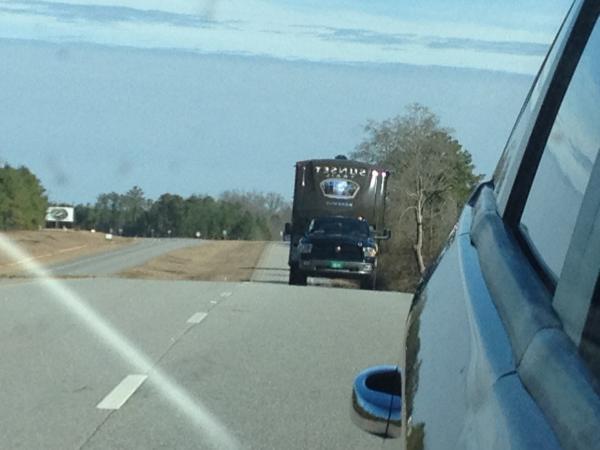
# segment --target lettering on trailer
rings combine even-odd
[[[353,208],[353,202],[335,201],[326,201],[326,205],[328,206],[339,207],[349,208]]]
[[[366,177],[369,171],[365,168],[354,168],[350,167],[330,166],[314,166],[315,173],[327,176],[334,176],[346,178]]]

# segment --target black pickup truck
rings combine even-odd
[[[360,279],[362,289],[374,289],[376,281],[378,248],[377,241],[390,238],[390,232],[384,228],[384,219],[386,188],[389,172],[382,168],[340,157],[334,159],[301,161],[296,164],[296,171],[292,219],[292,224],[286,224],[285,238],[289,237],[290,245],[289,264],[290,268],[289,285],[306,285],[307,277],[349,278]]]
[[[297,281],[305,283],[307,276],[326,276],[344,278],[359,278],[363,289],[373,289],[376,282],[376,275],[378,246],[367,222],[363,219],[343,217],[320,217],[312,220],[307,233],[299,242],[298,251],[300,255],[298,278],[303,277]]]

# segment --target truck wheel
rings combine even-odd
[[[290,268],[289,279],[289,285],[295,285],[306,286],[307,282],[307,276],[295,266],[293,264]]]
[[[366,277],[361,278],[360,283],[360,289],[365,290],[375,290],[376,288],[376,275],[375,273],[371,275]]]

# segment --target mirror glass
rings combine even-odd
[[[360,428],[370,433],[391,438],[399,436],[401,428],[401,373],[397,366],[383,365],[369,368],[363,371],[355,378],[352,397],[352,421]]]

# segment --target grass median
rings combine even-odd
[[[39,231],[16,231],[2,232],[7,236],[23,250],[29,256],[23,261],[15,261],[0,251],[0,277],[9,277],[19,275],[24,269],[24,263],[33,260],[43,265],[73,260],[83,256],[109,251],[133,243],[135,239],[129,238],[114,237],[110,240],[106,240],[104,233],[93,233],[89,231],[65,230],[41,230]]]
[[[261,255],[267,243],[260,241],[209,241],[200,245],[185,248],[170,252],[153,259],[142,265],[119,273],[121,277],[143,279],[197,280],[210,281],[249,281],[257,265]]]

